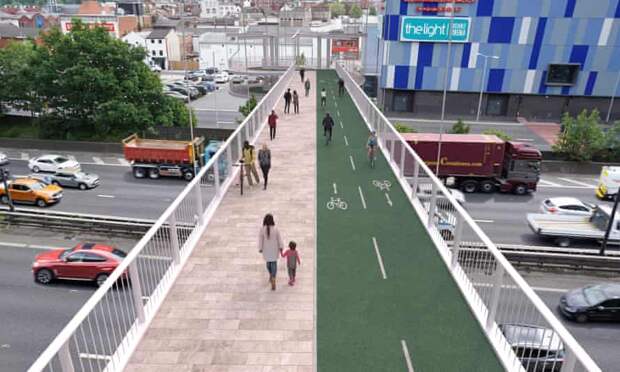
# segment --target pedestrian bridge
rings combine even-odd
[[[596,371],[600,370],[432,172],[411,149],[340,64],[333,70],[306,71],[313,89],[306,98],[297,72],[292,65],[253,111],[133,249],[107,282],[96,292],[31,367],[29,371],[362,371],[525,371],[545,367],[565,371]],[[270,290],[263,258],[257,251],[258,231],[265,213],[272,213],[285,242],[296,240],[302,263],[294,287],[287,284],[285,261],[280,261],[276,292]],[[258,146],[266,142],[273,153],[268,188],[245,185],[241,196],[238,161],[245,140]],[[514,350],[501,332],[502,324],[534,325],[552,329],[556,335]],[[377,131],[381,152],[374,168],[369,165],[364,146],[370,129]],[[300,114],[283,114],[282,94],[288,87],[300,93]],[[549,353],[534,354],[533,349],[548,349],[560,339],[565,349],[562,364]],[[269,140],[265,120],[273,108],[280,117],[274,141]],[[329,145],[320,124],[328,111],[336,123]],[[328,98],[325,106],[320,105],[318,92],[325,88]],[[341,77],[347,90],[339,94],[337,83]]]

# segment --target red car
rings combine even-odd
[[[45,285],[56,279],[63,279],[95,281],[98,286],[102,285],[111,273],[120,263],[126,255],[124,252],[111,246],[89,243],[81,243],[70,249],[57,249],[36,255],[32,268],[35,281]]]

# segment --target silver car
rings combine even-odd
[[[0,153],[0,165],[5,165],[9,163],[9,160],[7,155],[1,152]]]
[[[91,174],[83,172],[76,172],[64,173],[60,172],[55,174],[47,175],[34,174],[29,177],[39,179],[43,177],[42,181],[49,183],[67,187],[79,188],[81,190],[85,190],[97,187],[100,182],[99,176],[95,174]]]

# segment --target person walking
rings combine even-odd
[[[297,265],[301,265],[301,263],[298,251],[296,250],[297,244],[293,241],[289,241],[289,249],[285,252],[280,255],[287,260],[287,267],[289,278],[289,285],[292,286],[295,284],[296,273]]]
[[[263,174],[264,186],[263,190],[266,190],[267,185],[268,181],[268,175],[271,165],[271,155],[270,150],[267,145],[264,143],[258,153],[258,157],[259,165]]]
[[[275,226],[274,217],[270,214],[266,214],[263,220],[263,224],[259,232],[258,243],[259,254],[261,252],[266,263],[266,267],[269,274],[269,283],[270,281],[272,291],[276,290],[277,261],[283,250],[282,238],[278,230]]]
[[[305,69],[302,67],[299,71],[299,72],[301,79],[302,84],[304,81],[305,73]]]
[[[272,111],[268,118],[268,122],[270,134],[270,140],[271,140],[275,139],[276,133],[276,128],[278,116],[276,115],[275,110],[272,110]]]
[[[285,105],[284,112],[285,114],[290,113],[290,107],[292,96],[291,91],[290,93],[290,88],[288,88],[284,95]]]
[[[254,149],[254,146],[250,145],[249,141],[245,140],[243,148],[243,159],[245,171],[249,185],[253,186],[252,174],[254,176],[257,184],[260,184],[258,173],[255,166],[256,157]]]
[[[326,92],[325,88],[322,88],[321,93],[321,105],[323,108],[326,104]]]
[[[339,96],[342,96],[344,93],[344,82],[340,77],[338,82],[339,92]]]
[[[310,80],[308,79],[307,78],[304,84],[305,92],[305,96],[307,97],[309,96],[310,88],[311,88],[310,84]]]
[[[293,92],[292,101],[293,99],[294,112],[295,114],[299,114],[299,97],[295,89]]]
[[[326,145],[327,145],[331,142],[332,136],[332,131],[334,126],[334,122],[332,118],[329,113],[326,113],[326,114],[322,122],[322,123],[324,130],[324,135],[326,138]]]

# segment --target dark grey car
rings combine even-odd
[[[551,329],[533,325],[519,324],[501,324],[499,327],[526,371],[530,372],[555,371],[560,371],[564,360],[564,346],[562,341],[557,333]]]
[[[56,173],[51,175],[47,174],[42,177],[45,177],[45,182],[59,185],[65,187],[80,188],[78,189],[85,190],[93,188],[98,186],[100,182],[98,175],[81,172],[72,172],[70,173]],[[34,174],[30,177],[39,179],[42,175]]]

